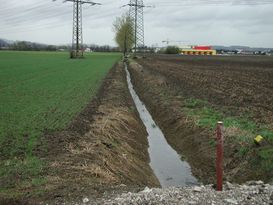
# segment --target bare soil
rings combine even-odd
[[[205,183],[215,183],[215,147],[211,142],[215,141],[215,131],[210,129],[197,126],[194,120],[185,113],[183,109],[185,106],[184,100],[190,98],[194,98],[206,100],[215,108],[226,112],[230,115],[235,117],[250,116],[250,119],[261,125],[266,125],[269,129],[273,129],[273,64],[272,58],[261,57],[257,59],[249,57],[213,57],[149,56],[145,58],[136,60],[140,64],[131,63],[130,70],[136,90],[142,100],[147,106],[150,111],[163,131],[170,145],[190,163],[194,175]],[[233,139],[226,138],[225,149],[225,180],[241,183],[250,180],[270,180],[273,176],[267,171],[262,169],[251,161],[256,156],[249,156],[244,158],[238,157],[238,150],[240,145],[235,145]],[[253,147],[254,152],[251,153],[255,155],[255,147]]]
[[[97,95],[81,114],[73,121],[67,130],[52,134],[46,134],[41,145],[37,148],[36,152],[38,156],[46,161],[48,166],[44,173],[46,183],[40,187],[33,188],[29,190],[19,190],[24,196],[17,199],[4,199],[0,200],[4,203],[13,204],[36,204],[39,202],[53,204],[58,204],[68,201],[80,201],[87,196],[92,202],[108,193],[119,193],[125,191],[137,191],[142,189],[146,186],[158,187],[159,183],[149,165],[147,133],[138,116],[126,84],[125,72],[122,63],[115,66],[106,77]]]
[[[168,82],[182,90],[184,96],[194,97],[206,100],[215,106],[219,107],[223,110],[228,110],[233,115],[243,116],[245,115],[249,116],[258,123],[267,125],[273,129],[273,58],[267,56],[263,57],[259,56],[231,56],[233,57],[225,56],[222,57],[218,56],[163,56],[155,56],[137,61],[146,68],[162,75],[168,79]]]

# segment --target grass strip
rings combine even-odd
[[[193,118],[196,124],[201,127],[205,127],[214,130],[216,126],[216,122],[220,120],[224,122],[225,130],[226,135],[235,139],[234,143],[240,145],[239,151],[239,155],[242,157],[246,155],[253,150],[254,142],[254,138],[258,135],[264,136],[265,141],[265,145],[260,146],[257,153],[260,161],[263,168],[269,171],[273,169],[273,145],[272,147],[273,139],[273,131],[269,130],[264,126],[259,126],[248,118],[237,118],[229,116],[225,116],[225,114],[211,107],[208,102],[197,99],[191,98],[185,100],[185,106],[183,109],[187,114],[189,116]]]
[[[44,183],[43,174],[43,167],[46,166],[46,162],[42,161],[33,154],[33,150],[44,132],[53,132],[65,129],[76,115],[82,111],[96,93],[108,71],[122,56],[118,53],[90,53],[85,55],[85,59],[75,60],[69,59],[68,54],[63,52],[6,52],[0,52],[0,154],[0,183],[2,191],[9,189],[20,188],[26,188],[30,186],[37,186]]]

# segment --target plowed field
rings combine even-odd
[[[195,56],[191,57],[181,56],[177,57],[158,56],[143,60],[139,60],[140,64],[153,70],[163,75],[172,83],[179,87],[184,94],[188,96],[203,99],[208,101],[214,105],[221,108],[226,108],[234,115],[245,115],[249,116],[258,123],[266,124],[273,128],[273,58],[267,57],[199,57]]]

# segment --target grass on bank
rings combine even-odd
[[[7,189],[39,185],[43,180],[40,176],[43,170],[44,162],[34,156],[33,151],[39,139],[44,132],[52,132],[66,128],[71,121],[77,114],[81,112],[95,94],[103,79],[110,69],[122,56],[117,53],[94,53],[86,54],[86,59],[76,60],[69,59],[68,53],[58,52],[0,52],[0,160],[0,193]]]
[[[228,136],[236,140],[232,143],[240,145],[239,152],[241,157],[252,151],[254,144],[254,139],[257,135],[261,135],[265,138],[265,142],[266,146],[261,146],[257,153],[260,159],[261,164],[263,168],[269,171],[273,169],[273,136],[273,132],[269,130],[264,126],[259,126],[254,122],[250,120],[246,117],[245,118],[227,117],[221,112],[210,107],[208,102],[202,100],[190,98],[190,99],[185,100],[185,112],[190,116],[194,118],[197,125],[201,127],[207,127],[211,129],[215,129],[217,121],[221,120],[224,122],[225,132]]]

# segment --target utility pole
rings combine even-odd
[[[145,47],[144,38],[144,15],[143,8],[146,7],[153,7],[151,6],[145,6],[143,2],[143,0],[130,0],[130,3],[123,6],[121,7],[129,6],[129,13],[130,17],[134,23],[134,29],[133,31],[129,31],[131,32],[130,35],[131,39],[132,37],[134,38],[130,40],[134,42],[134,46],[133,50],[135,54],[138,52],[142,52]]]
[[[73,28],[72,45],[72,49],[70,55],[70,57],[75,59],[79,58],[83,58],[83,43],[82,24],[82,5],[84,4],[88,4],[92,6],[97,5],[102,5],[99,3],[92,2],[89,0],[66,0],[63,2],[73,2]],[[57,0],[52,0],[55,1]]]

